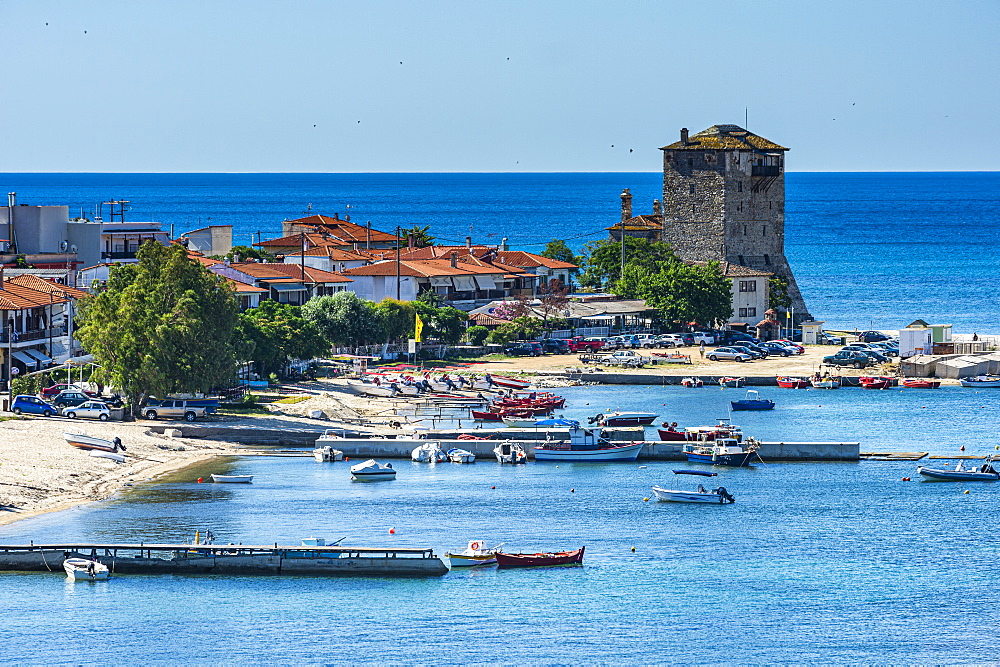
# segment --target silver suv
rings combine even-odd
[[[191,404],[183,400],[164,400],[155,405],[149,405],[143,410],[143,415],[146,419],[155,420],[161,417],[172,418],[182,417],[187,421],[191,422],[200,417],[204,417],[206,413],[206,409],[204,406]]]

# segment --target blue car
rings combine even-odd
[[[29,395],[17,395],[11,407],[11,411],[16,415],[27,414],[36,414],[51,417],[56,413],[56,409],[50,404],[35,396]]]

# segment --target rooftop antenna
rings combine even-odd
[[[748,107],[745,107],[745,124],[744,129],[748,129]]]

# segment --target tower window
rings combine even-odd
[[[745,224],[743,229],[744,233],[744,236],[747,236],[747,227]]]
[[[766,265],[770,265],[771,264],[770,259],[768,254],[764,254],[764,261]]]
[[[695,184],[689,184],[689,193],[694,195],[696,188]]]
[[[742,193],[743,191],[743,185],[741,181],[739,182],[737,182],[737,188],[738,192]]]
[[[743,208],[743,204],[744,203],[740,202],[738,204],[738,211],[741,212],[742,212]]]
[[[688,158],[688,166],[689,168],[693,168],[694,162],[693,158]]]
[[[771,201],[769,201],[769,210],[772,209],[773,202]]]
[[[757,285],[755,280],[744,280],[739,282],[739,292],[756,292]]]
[[[765,225],[763,226],[762,227],[762,236],[766,236],[766,225]]]
[[[738,263],[739,265],[743,265],[744,263],[744,258],[742,255],[738,255]]]
[[[692,215],[696,213],[696,205],[692,203],[691,208]]]

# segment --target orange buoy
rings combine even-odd
[[[963,445],[960,447],[960,451],[965,451],[965,446]]]
[[[345,456],[344,459],[345,462],[350,460],[348,456]]]
[[[634,553],[636,550],[634,546],[632,548],[631,546],[631,551]]]
[[[389,528],[388,533],[391,534],[395,534],[396,531],[395,528]]]
[[[909,477],[904,477],[903,476],[902,481],[911,481],[911,478]]]
[[[197,480],[198,483],[202,483],[203,482],[203,478],[199,477]]]
[[[643,500],[644,502],[648,502],[649,500],[649,498],[648,497],[644,497]]]
[[[491,486],[491,489],[496,489],[496,488],[495,486]]]

